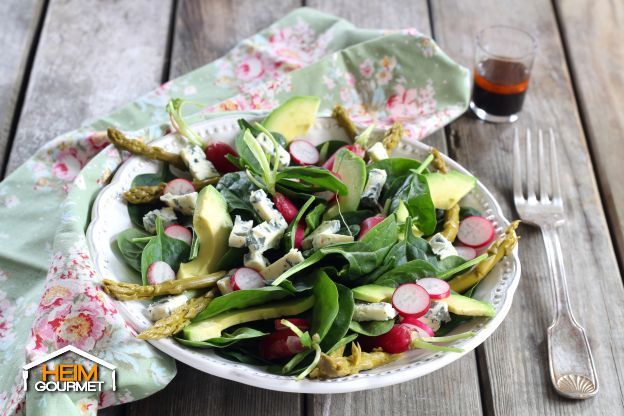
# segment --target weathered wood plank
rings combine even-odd
[[[366,414],[375,415],[434,414],[457,415],[482,415],[475,353],[470,353],[457,362],[439,371],[416,380],[385,388],[349,394],[308,396],[307,405],[308,415],[355,415]],[[427,2],[403,0],[390,3],[381,1],[371,2],[359,2],[344,0],[310,0],[306,5],[343,17],[360,27],[383,28],[395,29],[399,28],[414,27],[424,33],[431,33]],[[428,143],[446,152],[446,142],[444,133],[440,131],[424,140]],[[441,397],[452,397],[452,400],[440,400]]]
[[[301,5],[299,0],[282,0],[272,2],[270,8],[264,3],[249,0],[233,2],[225,0],[206,2],[195,0],[179,2],[177,12],[171,62],[171,79],[207,63],[223,55],[237,43],[266,27],[293,9]],[[175,414],[203,414],[246,415],[252,412],[259,415],[296,415],[302,413],[303,396],[295,394],[279,393],[247,386],[211,376],[178,362],[178,375],[163,391],[154,396],[130,405],[128,411],[130,415]]]
[[[501,22],[525,28],[537,37],[540,46],[524,110],[517,127],[554,127],[558,130],[559,150],[559,164],[568,222],[560,231],[569,280],[570,295],[577,318],[587,330],[594,355],[601,385],[599,395],[592,400],[574,402],[560,399],[550,386],[546,346],[546,329],[553,316],[550,280],[541,238],[535,230],[525,227],[520,228],[523,275],[512,309],[504,323],[478,352],[485,381],[483,391],[487,412],[499,415],[566,414],[575,415],[622,414],[624,406],[622,376],[624,369],[624,334],[622,328],[624,293],[579,118],[554,14],[550,4],[535,0],[520,2],[487,0],[478,3],[452,0],[432,2],[433,21],[438,41],[449,55],[468,65],[472,62],[473,36],[480,28]],[[507,215],[511,216],[511,139],[514,126],[485,124],[468,115],[450,126],[452,155],[481,179],[494,193]]]
[[[583,0],[581,1],[558,1],[554,3],[558,12],[572,74],[578,97],[578,101],[594,163],[594,167],[601,188],[603,201],[612,227],[611,232],[615,238],[616,248],[621,266],[624,262],[624,183],[621,179],[624,175],[624,147],[621,136],[624,129],[624,61],[624,49],[621,44],[624,34],[624,2],[594,2]]]
[[[17,109],[19,93],[22,88],[23,82],[28,79],[27,68],[28,59],[43,9],[44,0],[6,0],[0,3],[0,14],[3,18],[3,23],[0,27],[0,36],[3,54],[3,58],[0,62],[0,176],[5,157],[15,113]]]
[[[34,62],[26,95],[7,170],[12,171],[44,143],[62,132],[76,128],[90,119],[104,114],[157,86],[161,81],[167,45],[167,37],[172,0],[128,0],[113,2],[66,0],[51,0]]]

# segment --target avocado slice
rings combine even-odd
[[[334,171],[348,188],[348,194],[338,196],[338,201],[340,205],[336,204],[329,207],[323,217],[324,220],[333,218],[339,214],[339,208],[342,213],[357,211],[367,178],[366,165],[363,159],[346,149],[342,149],[338,151],[334,164]]]
[[[216,188],[208,186],[201,190],[198,196],[193,218],[193,226],[200,242],[200,247],[198,255],[194,260],[181,264],[177,274],[178,279],[204,275],[217,271],[217,264],[228,249],[228,238],[233,226],[231,218],[227,210],[227,203]]]
[[[473,176],[466,175],[456,171],[451,171],[445,174],[438,172],[425,174],[434,206],[438,209],[448,210],[455,205],[476,186],[476,180]]]
[[[307,96],[296,96],[290,98],[278,107],[271,111],[262,123],[267,130],[277,132],[283,135],[288,142],[292,141],[294,138],[304,136],[307,132],[315,120],[320,101],[319,97]]]
[[[372,284],[368,285],[361,286],[352,289],[352,292],[355,299],[374,303],[386,301],[387,302],[391,301],[392,296],[396,288]]]
[[[477,316],[492,317],[496,314],[494,308],[490,303],[471,298],[455,293],[451,293],[450,297],[440,300],[447,303],[449,311],[457,315],[468,316]]]
[[[231,310],[205,320],[191,324],[184,328],[183,333],[185,339],[192,341],[204,341],[213,338],[220,337],[222,331],[232,326],[253,321],[279,318],[285,316],[291,316],[300,314],[311,308],[314,304],[314,296],[309,296],[304,298],[266,304],[239,310]]]

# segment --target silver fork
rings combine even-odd
[[[591,351],[585,331],[575,320],[570,306],[561,247],[557,231],[557,227],[563,224],[565,219],[559,179],[554,132],[549,130],[548,148],[549,158],[545,157],[544,135],[541,128],[538,132],[537,151],[537,172],[534,168],[535,153],[532,148],[531,131],[527,128],[526,137],[525,152],[521,152],[518,130],[516,128],[514,138],[513,183],[515,207],[521,219],[526,223],[540,228],[542,233],[548,259],[555,302],[555,315],[552,323],[548,329],[548,349],[551,381],[556,391],[563,396],[575,399],[584,399],[594,396],[598,390],[598,381]]]

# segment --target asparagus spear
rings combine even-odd
[[[399,358],[402,354],[392,354],[379,351],[375,351],[370,353],[362,352],[358,343],[352,343],[352,356],[345,357],[335,353],[328,355],[323,353],[317,366],[310,374],[310,378],[336,378],[355,374],[361,371],[368,370],[391,362]]]
[[[129,139],[118,130],[110,127],[107,132],[109,140],[117,147],[130,152],[136,155],[144,156],[151,159],[161,160],[182,169],[186,169],[186,166],[179,154],[169,152],[159,147],[149,146],[141,141]]]
[[[337,122],[346,132],[350,139],[353,141],[357,135],[357,128],[351,120],[345,108],[338,103],[333,109],[332,116]]]
[[[107,279],[103,280],[103,288],[106,293],[115,298],[121,300],[144,300],[163,295],[176,295],[188,290],[205,288],[215,285],[218,280],[225,275],[224,270],[210,274],[182,279],[176,279],[153,285],[143,285],[114,281]]]
[[[473,269],[461,275],[456,277],[449,281],[452,290],[462,293],[472,287],[484,278],[495,266],[503,257],[511,252],[515,246],[519,238],[515,233],[520,221],[514,221],[509,225],[504,234],[497,239],[489,248],[487,252],[488,257],[475,266]]]
[[[385,133],[382,142],[389,156],[396,147],[403,137],[404,131],[403,125],[397,122],[395,122]]]
[[[460,208],[458,204],[445,211],[443,229],[441,233],[449,242],[454,242],[459,228]]]
[[[434,159],[432,163],[435,169],[440,172],[442,173],[446,173],[448,172],[448,168],[445,161],[442,156],[438,149],[434,148],[432,148],[431,153],[434,157]]]
[[[128,203],[135,204],[145,204],[158,201],[163,194],[164,189],[167,184],[163,182],[157,185],[149,186],[140,186],[134,187],[124,193],[124,197]],[[192,182],[196,190],[199,191],[209,185],[217,183],[221,177],[216,176],[203,180],[193,180]]]
[[[215,296],[215,290],[211,289],[202,296],[190,299],[183,305],[173,311],[170,315],[155,322],[154,325],[140,333],[136,338],[145,339],[156,339],[168,337],[180,331],[190,323],[192,319],[208,305]]]

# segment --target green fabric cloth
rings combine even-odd
[[[51,141],[0,184],[0,360],[3,370],[0,376],[0,413],[61,414],[68,416],[95,413],[98,408],[140,399],[162,389],[175,375],[174,360],[157,351],[148,343],[137,339],[99,285],[100,279],[93,267],[85,237],[91,202],[125,157],[108,145],[102,130],[114,126],[134,137],[157,138],[170,129],[164,107],[171,98],[178,97],[204,104],[204,108],[192,115],[191,122],[216,117],[223,111],[245,112],[271,109],[292,95],[314,95],[322,98],[321,113],[328,114],[335,103],[343,104],[356,122],[386,127],[397,121],[404,123],[407,137],[417,140],[442,127],[465,111],[469,99],[470,77],[468,70],[451,61],[431,39],[414,30],[388,31],[357,29],[347,21],[303,7],[289,14],[265,30],[243,41],[224,57],[172,81],[86,127],[62,135]],[[38,376],[31,371],[28,391],[24,392],[21,366],[69,344],[73,345],[117,366],[117,390],[100,393],[37,393],[31,382]],[[100,378],[108,383],[109,372]]]

